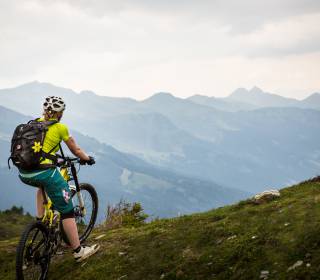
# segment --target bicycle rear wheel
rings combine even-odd
[[[19,243],[17,247],[16,262],[16,275],[17,279],[27,280],[28,279],[46,279],[48,274],[49,267],[50,261],[50,254],[47,249],[48,239],[48,232],[46,227],[40,222],[34,222],[26,227],[22,235]]]
[[[82,196],[84,202],[85,212],[80,206],[80,202],[77,193],[75,192],[72,193],[72,200],[74,208],[75,216],[75,220],[77,225],[80,242],[81,244],[87,239],[91,232],[95,224],[97,216],[98,208],[98,197],[96,192],[93,186],[84,182],[83,184],[80,184],[80,192]],[[63,229],[63,226],[61,226],[61,232],[64,242],[70,245],[70,243]]]

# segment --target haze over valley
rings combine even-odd
[[[80,177],[96,185],[102,202],[100,216],[108,203],[115,203],[122,198],[142,202],[148,213],[157,216],[172,216],[199,211],[203,211],[242,199],[267,188],[280,188],[318,174],[320,166],[320,93],[314,93],[304,100],[291,99],[268,93],[256,87],[250,90],[238,89],[225,98],[216,98],[203,95],[195,95],[188,98],[178,98],[169,93],[157,93],[142,101],[129,98],[120,98],[101,96],[89,91],[77,92],[46,83],[33,82],[13,88],[0,90],[0,106],[1,121],[0,142],[1,176],[5,185],[10,185],[1,198],[0,205],[2,209],[15,204],[22,205],[33,212],[33,195],[31,190],[19,182],[15,171],[7,169],[6,161],[9,151],[9,143],[13,129],[17,124],[39,116],[44,98],[49,95],[61,96],[66,102],[67,107],[63,120],[72,130],[72,134],[85,149],[97,157],[97,166],[81,169]]]

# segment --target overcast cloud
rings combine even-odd
[[[168,91],[178,96],[185,97],[195,94],[203,94],[215,96],[225,96],[238,87],[250,87],[257,85],[265,90],[297,98],[302,98],[320,89],[320,1],[277,0],[261,1],[248,0],[218,1],[164,0],[160,1],[136,0],[111,1],[105,0],[86,1],[82,0],[44,0],[24,1],[20,0],[0,1],[0,88],[12,86],[34,80],[47,82],[77,90],[89,89],[103,95],[114,96],[128,96],[139,99],[145,98],[158,91]]]

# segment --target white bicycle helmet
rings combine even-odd
[[[44,103],[43,106],[44,110],[47,111],[61,112],[64,111],[66,106],[65,103],[61,97],[51,96],[50,96],[46,98]]]

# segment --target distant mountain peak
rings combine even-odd
[[[40,83],[42,82],[37,81],[39,80],[35,80],[33,81],[24,83],[24,84],[19,85],[16,87],[13,88],[27,88],[37,87],[42,84]]]
[[[56,85],[46,82],[41,82],[37,80],[36,80],[29,82],[10,89],[11,90],[17,90],[21,92],[32,93],[42,95],[44,94],[49,96],[50,95],[57,95],[75,93],[73,90],[59,86],[54,86]]]
[[[260,88],[256,86],[254,86],[249,92],[253,94],[266,94],[266,92],[265,92]]]
[[[227,97],[230,98],[240,98],[245,95],[247,96],[249,93],[249,91],[245,88],[239,88],[235,90]]]
[[[312,94],[306,98],[305,99],[315,98],[319,98],[320,97],[320,93],[316,92]]]
[[[152,97],[174,97],[174,95],[168,92],[159,92],[155,93]]]
[[[213,96],[209,96],[202,94],[195,94],[185,99],[189,99],[192,100],[201,98],[202,99],[217,99],[217,98]]]
[[[35,84],[39,84],[41,83],[37,80],[33,80],[35,81],[32,81],[28,83],[25,84],[31,84],[29,85]]]
[[[244,88],[240,88],[234,91],[231,95],[226,98],[226,100],[237,101],[239,101],[254,105],[254,106],[263,107],[276,107],[297,106],[298,102],[298,100],[291,98],[284,97],[279,95],[263,91],[262,89],[256,86],[254,86],[254,87],[249,90],[248,90]]]
[[[262,94],[268,94],[265,92],[260,88],[256,86],[254,86],[249,90],[245,88],[239,88],[232,92],[230,96],[228,97],[233,97],[252,96],[257,94],[261,95]]]
[[[28,86],[26,87],[33,86],[48,86],[57,87],[53,85],[53,84],[45,82],[41,82],[37,80],[33,80],[35,81],[28,82],[17,87],[24,87]]]
[[[200,97],[207,97],[207,96],[199,94],[195,94],[189,97],[187,98]]]
[[[312,94],[306,98],[301,101],[304,103],[310,104],[313,108],[313,106],[317,106],[317,104],[320,104],[320,93],[316,92]]]
[[[150,97],[144,100],[144,101],[153,100],[169,100],[169,99],[171,100],[176,98],[175,96],[168,92],[160,92],[156,93]]]

